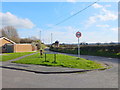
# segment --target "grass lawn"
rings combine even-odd
[[[16,61],[12,61],[15,63],[27,64],[31,64],[41,65],[48,66],[55,66],[68,67],[72,68],[87,69],[95,69],[104,68],[104,66],[103,66],[99,63],[92,61],[81,58],[79,60],[77,57],[71,56],[60,54],[56,54],[57,59],[55,64],[53,61],[54,61],[54,54],[47,54],[46,57],[47,57],[46,60],[48,61],[45,61],[45,56],[44,58],[45,54],[42,59],[39,55],[39,53],[37,54],[35,54],[24,58]]]
[[[14,59],[28,54],[35,53],[33,52],[21,52],[17,53],[4,53],[4,55],[0,55],[0,61],[6,61]]]

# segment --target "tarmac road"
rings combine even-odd
[[[8,69],[2,69],[2,87],[5,88],[118,88],[118,60],[120,60],[120,59],[111,58],[101,57],[95,56],[81,55],[81,57],[102,62],[108,64],[112,66],[112,68],[106,70],[100,71],[92,71],[85,73],[81,73],[63,74],[40,74],[29,72],[24,71],[20,71]]]

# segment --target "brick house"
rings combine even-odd
[[[37,47],[31,44],[17,44],[11,40],[5,37],[1,37],[0,40],[0,52],[6,53],[19,52],[27,52],[36,51],[37,49]]]

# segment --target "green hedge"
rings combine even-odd
[[[105,46],[101,45],[94,46],[96,45],[92,46],[81,46],[80,51],[81,54],[84,55],[91,55],[100,56],[111,57],[116,58],[120,58],[120,45],[103,45]],[[57,48],[51,47],[50,50],[58,52],[67,53],[73,54],[77,54],[77,52],[78,48],[68,48],[64,47],[66,48],[62,47]]]

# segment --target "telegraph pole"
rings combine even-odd
[[[41,48],[41,42],[42,44],[41,37],[41,29],[40,32],[40,50]]]
[[[52,38],[53,34],[51,32],[51,46],[52,44]]]
[[[40,42],[41,40],[41,29],[40,31]]]

